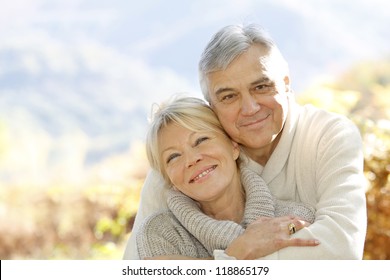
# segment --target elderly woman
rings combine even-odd
[[[245,160],[245,156],[240,154],[240,147],[227,136],[214,112],[201,99],[181,97],[161,106],[155,115],[147,136],[147,155],[151,166],[162,174],[164,178],[172,187],[168,194],[168,211],[155,214],[146,219],[137,235],[137,248],[141,259],[154,257],[171,258],[208,258],[222,259],[232,257],[239,248],[234,248],[234,240],[243,234],[247,227],[255,223],[258,217],[270,217],[291,215],[286,223],[286,234],[291,234],[314,221],[314,209],[301,203],[277,200],[271,194],[262,178],[250,170],[240,165],[241,161]],[[314,246],[320,243],[316,240],[302,240],[299,246]]]

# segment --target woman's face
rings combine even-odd
[[[239,155],[239,148],[237,144],[224,135],[212,131],[200,132],[196,132],[175,124],[170,124],[160,131],[159,138],[159,143],[162,153],[163,168],[174,186],[180,191],[186,195],[199,202],[211,202],[220,198],[231,188],[235,188],[240,184],[236,160]]]

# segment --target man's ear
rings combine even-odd
[[[285,76],[284,79],[285,86],[285,90],[287,93],[290,92],[291,88],[290,87],[290,80],[289,76]]]
[[[233,146],[233,156],[234,160],[237,160],[240,154],[240,148],[238,143],[232,140],[231,139]]]

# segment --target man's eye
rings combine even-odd
[[[171,161],[180,156],[180,154],[176,153],[169,155],[166,161],[166,162],[168,165]]]
[[[273,88],[273,84],[259,84],[261,85],[257,85],[254,89],[255,89],[255,91],[263,93],[271,91]]]
[[[234,93],[230,94],[227,94],[222,96],[221,98],[221,102],[225,102],[228,103],[233,101],[236,96],[236,94],[232,94]]]

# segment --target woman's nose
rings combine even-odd
[[[187,154],[187,168],[191,167],[195,165],[199,162],[201,161],[202,157],[203,156],[199,153],[195,152],[191,152]]]

